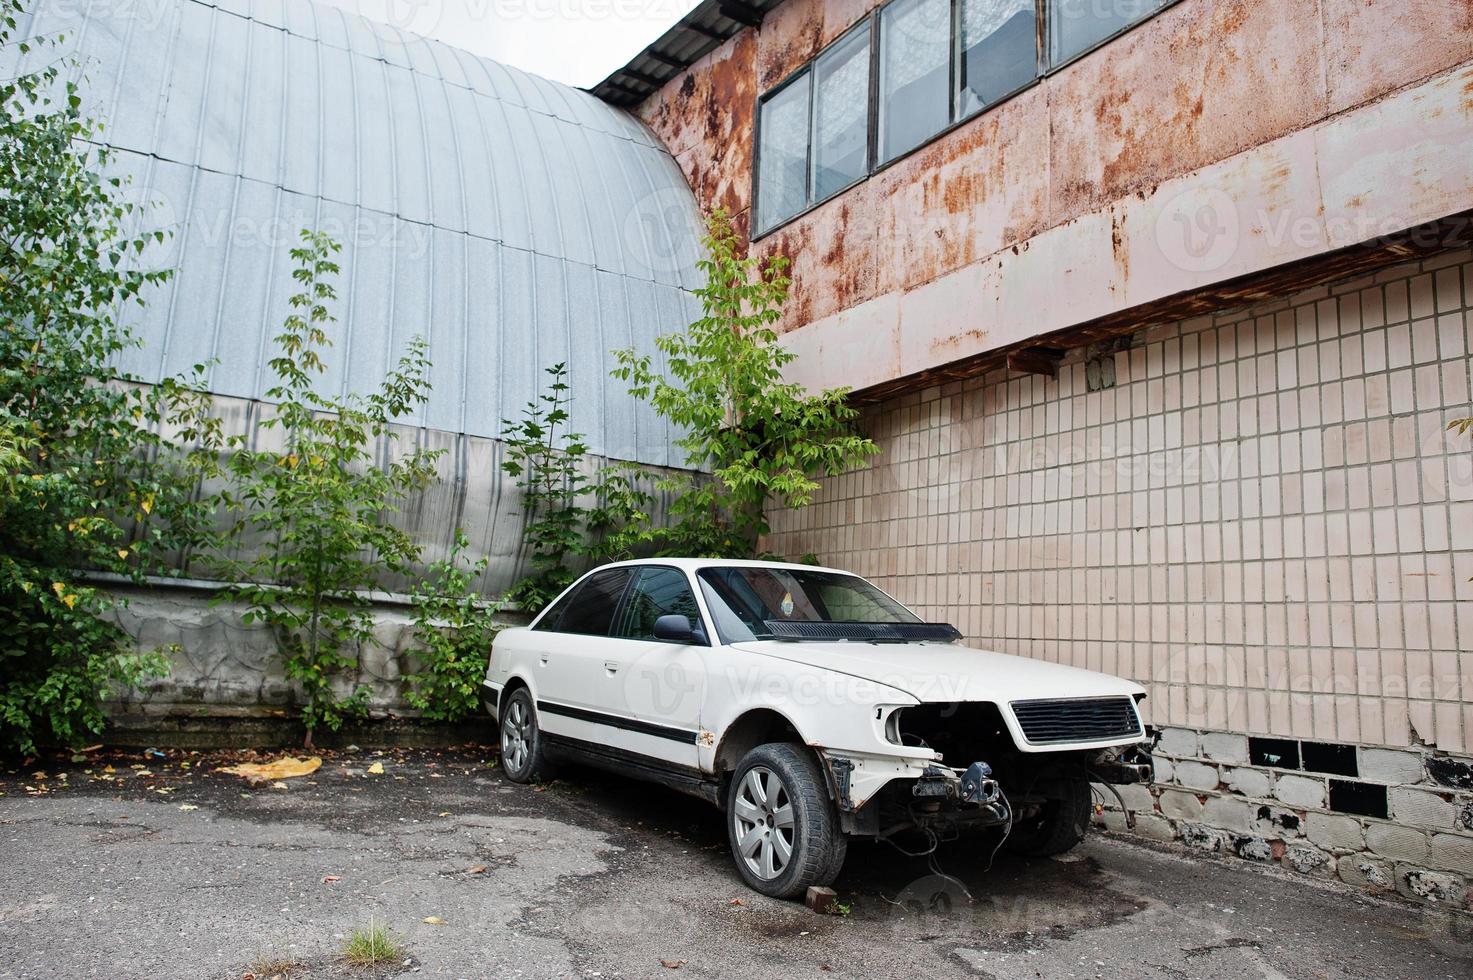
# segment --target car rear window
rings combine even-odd
[[[592,574],[570,594],[552,608],[538,625],[538,629],[568,633],[605,636],[609,633],[617,607],[632,573],[631,569],[623,567]]]

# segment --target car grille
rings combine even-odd
[[[1010,706],[1028,743],[1037,745],[1075,742],[1087,742],[1144,735],[1133,700],[1127,696],[1083,699],[1046,699],[1011,702]]]

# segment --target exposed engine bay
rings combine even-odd
[[[1086,751],[1020,752],[996,704],[989,702],[928,703],[893,712],[886,737],[901,744],[935,751],[941,757],[917,779],[894,779],[853,812],[843,813],[843,795],[838,796],[846,833],[882,839],[916,829],[949,838],[971,829],[1002,828],[1006,831],[1039,820],[1057,808],[1088,811],[1091,784],[1149,783],[1154,776],[1148,742]],[[843,759],[828,760],[842,782]]]

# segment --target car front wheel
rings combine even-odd
[[[748,752],[736,769],[730,785],[726,817],[733,856],[741,876],[750,887],[771,897],[790,898],[802,896],[811,885],[829,885],[838,875],[847,847],[847,839],[840,830],[818,763],[805,748],[791,744],[775,743],[760,746]]]
[[[1089,824],[1091,801],[1090,783],[1085,778],[1072,778],[1063,781],[1058,788],[1058,795],[1049,797],[1037,815],[1018,820],[1011,829],[1006,842],[1008,850],[1018,854],[1036,857],[1052,856],[1066,852],[1084,840]]]

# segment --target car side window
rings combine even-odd
[[[654,626],[657,619],[666,615],[684,615],[694,625],[699,626],[701,621],[697,604],[686,575],[677,569],[665,567],[645,567],[640,570],[632,588],[614,635],[623,638],[646,640],[654,640]]]
[[[608,635],[617,609],[632,572],[630,568],[617,568],[593,574],[559,605],[564,607],[560,615],[557,608],[552,609],[544,620],[550,623],[546,628],[557,632],[604,636]]]

